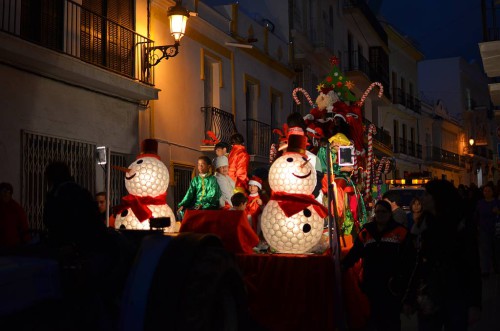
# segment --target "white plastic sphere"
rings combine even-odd
[[[310,162],[306,162],[307,158],[301,154],[295,153],[287,153],[274,161],[269,171],[269,182],[270,186],[273,191],[280,191],[289,193],[306,194],[311,194],[313,191],[317,182],[316,173]]]
[[[125,210],[120,214],[116,216],[115,223],[115,228],[119,229],[123,226],[128,230],[149,230],[150,226],[149,219],[142,222],[139,221],[131,209],[130,208]],[[152,217],[170,217],[171,222],[169,227],[164,228],[164,232],[175,232],[176,228],[176,220],[173,212],[170,207],[166,204],[162,205],[148,205],[148,207],[152,213]]]
[[[125,177],[125,185],[128,192],[133,195],[142,196],[149,196],[154,197],[164,193],[167,191],[169,180],[169,174],[167,169],[163,162],[156,158],[152,157],[143,157],[138,159],[128,167],[129,171]]]
[[[322,236],[323,230],[323,220],[311,206],[296,214],[290,217],[286,216],[279,206],[277,201],[271,200],[265,207],[261,219],[261,226],[264,237],[270,246],[281,253],[293,253],[298,254],[307,252],[319,242]]]

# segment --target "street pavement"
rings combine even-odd
[[[469,328],[469,331],[500,331],[500,273],[483,279],[482,298],[482,309],[480,321]],[[411,316],[410,318],[404,315],[401,315],[402,327],[402,331],[417,331],[417,320],[416,315]]]

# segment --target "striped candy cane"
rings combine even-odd
[[[299,91],[303,93],[311,106],[312,107],[314,107],[314,103],[311,98],[308,92],[304,89],[300,87],[293,89],[292,95],[297,105],[300,105],[301,103],[298,97],[297,96],[297,92]]]
[[[373,136],[376,132],[376,127],[374,124],[370,124],[368,128],[368,147],[367,164],[366,168],[367,174],[365,184],[365,192],[366,196],[369,196],[371,189],[371,175],[373,164]]]
[[[383,168],[386,162],[386,157],[382,157],[377,168],[376,175],[375,174],[376,184],[379,184],[380,182],[381,177]]]
[[[370,84],[363,94],[359,102],[360,106],[363,105],[369,93],[370,93],[374,86],[378,86],[379,88],[379,90],[378,97],[381,98],[383,94],[384,89],[382,84],[378,82],[373,82],[375,83]]]

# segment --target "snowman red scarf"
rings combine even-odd
[[[122,198],[122,203],[112,209],[117,214],[121,213],[125,209],[131,208],[133,212],[139,221],[142,222],[152,217],[152,212],[146,205],[161,205],[166,204],[166,197],[167,195],[166,192],[155,197],[147,196],[143,197],[129,194]]]
[[[313,195],[303,194],[297,194],[282,192],[273,192],[271,196],[270,200],[274,200],[278,202],[278,204],[284,213],[286,217],[290,217],[302,211],[311,205],[319,215],[322,219],[328,215],[327,208],[320,203],[316,200],[315,200]]]

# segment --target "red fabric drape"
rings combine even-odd
[[[235,253],[252,253],[255,246],[259,243],[259,239],[251,227],[248,221],[247,215],[244,211],[228,210],[187,210],[184,217],[181,227],[180,232],[212,233],[218,236],[222,241],[225,248],[229,251]]]
[[[321,218],[327,217],[327,210],[322,204],[315,200],[313,195],[301,194],[295,194],[283,192],[273,192],[271,198],[273,200],[277,201],[280,207],[288,218],[305,209],[311,205]]]
[[[130,194],[122,198],[122,203],[119,205],[113,208],[113,213],[118,214],[127,208],[131,208],[138,220],[142,222],[152,217],[152,211],[146,205],[159,205],[166,204],[166,199],[167,195],[166,192],[156,197],[145,196],[147,197],[142,197]]]

